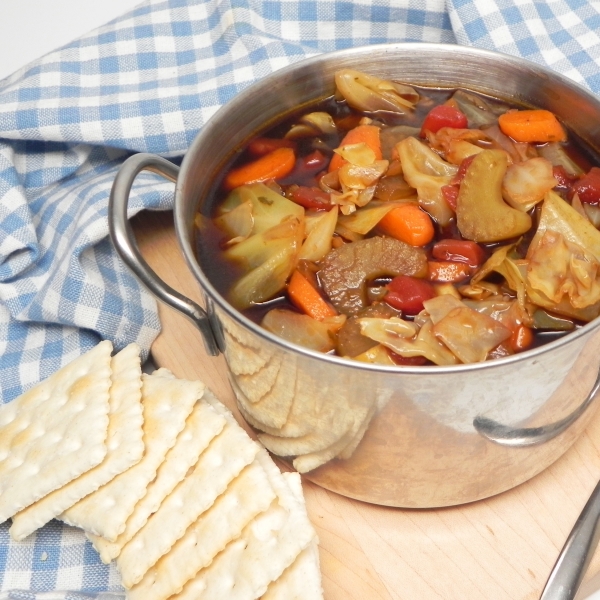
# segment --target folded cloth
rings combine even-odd
[[[204,0],[148,0],[127,14],[22,69],[0,83],[0,402],[7,402],[102,339],[111,339],[117,349],[135,340],[147,352],[160,327],[154,300],[120,262],[107,237],[107,204],[111,184],[121,161],[134,152],[149,151],[179,161],[198,131],[221,105],[254,81],[290,63],[318,53],[355,46],[404,41],[443,42],[477,46],[522,56],[555,69],[596,92],[600,91],[600,5],[579,0]],[[7,524],[0,526],[0,598],[41,599],[86,598],[101,592],[120,592],[119,578],[114,568],[102,564],[81,533],[54,521],[20,544],[9,541]],[[130,216],[142,209],[163,210],[172,207],[173,185],[146,172],[137,179],[130,199]],[[52,590],[74,590],[59,595]]]

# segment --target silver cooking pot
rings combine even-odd
[[[258,131],[300,107],[333,94],[335,70],[352,67],[384,78],[438,87],[462,87],[510,101],[546,108],[557,114],[588,145],[600,138],[600,101],[586,90],[557,74],[520,59],[471,48],[449,45],[408,43],[371,46],[321,55],[289,66],[255,83],[218,111],[193,142],[180,168],[156,156],[138,153],[125,162],[114,183],[109,214],[111,237],[121,257],[156,297],[186,315],[202,331],[209,354],[224,353],[241,414],[261,433],[260,439],[272,452],[284,456],[313,482],[346,496],[384,505],[421,508],[447,506],[478,500],[505,491],[531,478],[560,457],[583,431],[595,408],[600,360],[600,319],[550,344],[509,357],[483,363],[445,367],[389,367],[359,363],[305,349],[270,334],[229,305],[206,277],[195,253],[194,215],[198,209],[207,214],[206,202],[214,181],[234,152]],[[147,168],[176,182],[174,217],[177,236],[183,254],[205,297],[204,309],[167,286],[151,270],[139,253],[126,217],[129,192],[137,174]]]

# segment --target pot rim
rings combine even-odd
[[[585,336],[592,334],[600,325],[600,317],[553,341],[513,355],[481,362],[443,366],[432,365],[424,366],[411,366],[403,365],[391,366],[366,363],[316,351],[294,344],[266,330],[233,307],[212,284],[201,268],[190,242],[190,226],[185,220],[181,207],[183,195],[181,182],[186,179],[193,163],[192,156],[210,130],[218,127],[217,122],[233,112],[243,110],[246,96],[253,91],[269,84],[294,71],[320,62],[324,59],[333,59],[337,56],[362,55],[375,51],[396,52],[400,51],[443,52],[489,59],[494,62],[503,61],[559,81],[563,85],[600,107],[600,99],[583,86],[559,73],[526,59],[495,51],[452,44],[428,42],[399,42],[361,46],[322,53],[296,61],[254,82],[217,110],[194,139],[183,159],[176,187],[174,207],[174,219],[177,238],[187,263],[201,286],[203,293],[232,319],[259,337],[285,350],[312,359],[327,362],[337,367],[357,369],[373,372],[378,372],[419,375],[460,373],[490,369],[528,361],[574,342]]]

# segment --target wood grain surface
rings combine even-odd
[[[326,600],[538,600],[556,558],[580,512],[600,477],[600,413],[597,413],[580,439],[554,464],[538,476],[514,489],[489,499],[453,508],[429,510],[410,510],[376,506],[349,499],[323,489],[305,480],[303,484],[309,515],[319,534],[322,575]],[[223,357],[211,358],[206,355],[200,334],[188,320],[162,304],[159,308],[163,331],[153,345],[152,354],[157,365],[169,368],[179,377],[200,379],[239,416],[227,377]],[[176,242],[171,213],[141,213],[133,221],[140,249],[155,271],[175,289],[196,300],[200,298],[198,285],[186,267]],[[586,582],[600,571],[600,557],[597,552],[587,573]],[[580,598],[590,591],[589,582],[582,587]]]

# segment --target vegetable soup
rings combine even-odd
[[[335,73],[336,95],[287,118],[250,141],[226,169],[209,204],[211,214],[197,214],[197,247],[200,261],[215,287],[239,310],[271,332],[301,346],[365,362],[389,365],[446,365],[477,362],[514,354],[564,335],[600,315],[600,170],[595,153],[579,144],[550,111],[518,107],[468,91],[419,88],[348,69]]]

